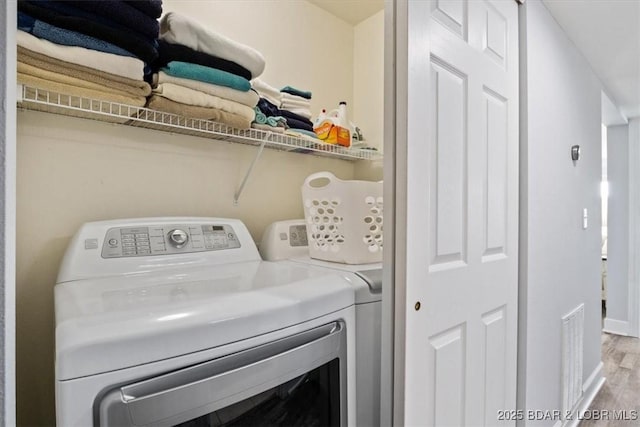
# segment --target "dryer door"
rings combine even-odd
[[[333,426],[346,426],[346,331],[343,322],[336,322],[263,345],[112,390],[96,404],[96,421],[99,426],[177,426],[181,427],[318,425]]]

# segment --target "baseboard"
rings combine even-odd
[[[603,362],[600,362],[596,368],[587,379],[584,383],[583,388],[583,396],[577,407],[576,411],[572,415],[572,419],[561,422],[557,422],[553,427],[578,427],[582,417],[581,414],[588,410],[595,397],[605,382],[605,378],[602,376]]]
[[[603,331],[609,333],[626,336],[629,335],[629,321],[623,321],[607,318],[605,318],[604,323]]]

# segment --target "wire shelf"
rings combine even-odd
[[[208,120],[189,118],[184,116],[108,101],[104,101],[60,93],[24,85],[18,85],[18,106],[23,109],[41,111],[68,116],[95,120],[188,135],[203,137],[215,140],[259,146],[263,143],[267,148],[285,151],[304,153],[347,160],[382,160],[382,154],[374,150],[350,148],[319,142],[309,137],[297,137],[275,132],[252,129],[242,130]]]

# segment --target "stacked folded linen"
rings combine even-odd
[[[312,92],[300,90],[290,86],[287,86],[280,90],[281,96],[280,113],[288,118],[288,123],[292,131],[300,130],[302,134],[309,136],[314,135],[313,130],[313,125],[310,119],[312,117],[311,110],[311,105],[310,101],[312,96]]]
[[[279,115],[278,108],[281,102],[281,94],[277,89],[259,78],[256,78],[251,81],[252,88],[261,97],[255,110],[256,115],[252,125],[253,128],[272,131],[282,133],[289,127],[286,120],[283,116]]]
[[[153,92],[148,102],[149,108],[197,118],[213,120],[240,129],[249,128],[256,115],[255,108],[259,98],[257,93],[251,90],[250,79],[260,74],[265,66],[264,59],[260,53],[249,47],[229,39],[205,27],[194,20],[169,12],[162,17],[160,25],[159,56],[152,66],[156,72],[153,81]]]
[[[280,116],[268,116],[262,112],[261,108],[257,106],[254,108],[255,112],[255,118],[252,127],[257,129],[277,132],[278,133],[284,133],[288,126],[285,118]]]
[[[18,4],[17,63],[18,82],[62,94],[139,106],[144,106],[152,87],[145,81],[145,62],[150,63],[158,57],[156,41],[159,31],[158,14],[162,6],[161,0],[142,0],[131,2],[104,0],[99,2],[38,0],[19,0]]]
[[[299,96],[293,95],[286,93],[282,93],[282,99],[281,103],[280,108],[286,110],[304,117],[308,119],[312,118],[310,100]]]
[[[284,117],[286,120],[286,126],[289,132],[295,132],[298,130],[308,131],[310,136],[313,131],[313,125],[311,121],[310,102],[311,93],[308,93],[309,98],[305,98],[292,95],[283,91],[279,91],[269,84],[260,79],[252,79],[252,88],[257,91],[261,98],[258,104],[259,110],[268,117]]]
[[[36,21],[41,21],[59,29],[107,42],[120,48],[147,63],[153,62],[158,56],[156,41],[159,30],[159,24],[155,18],[124,2],[104,0],[98,1],[87,1],[19,0],[18,9],[22,14]],[[150,0],[141,0],[145,2]]]
[[[208,28],[193,20],[175,13],[169,12],[161,19],[160,26],[161,39],[171,43],[186,46],[194,50],[233,62],[249,70],[252,78],[258,77],[265,69],[265,60],[261,53],[254,49],[230,39]]]
[[[17,78],[18,82],[57,93],[142,107],[151,91],[150,85],[143,80],[143,63],[139,59],[126,56],[119,56],[81,47],[57,45],[18,30],[17,35],[18,50],[17,55]]]
[[[300,130],[307,132],[301,132],[310,135],[313,133],[313,126],[311,121],[290,111],[280,109],[268,100],[264,98],[260,98],[258,105],[260,111],[268,117],[282,117],[286,119],[287,127],[289,130],[294,132]]]
[[[275,88],[262,80],[258,78],[254,78],[251,83],[253,88],[260,96],[260,97],[265,99],[275,106],[280,106],[282,100],[280,91]]]

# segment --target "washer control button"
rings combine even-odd
[[[108,244],[112,247],[113,247],[117,246],[118,242],[118,240],[113,238],[111,238],[110,240],[109,238]]]
[[[178,229],[173,229],[168,234],[168,239],[171,245],[178,249],[181,248],[188,242],[189,238],[188,234],[184,230]]]

